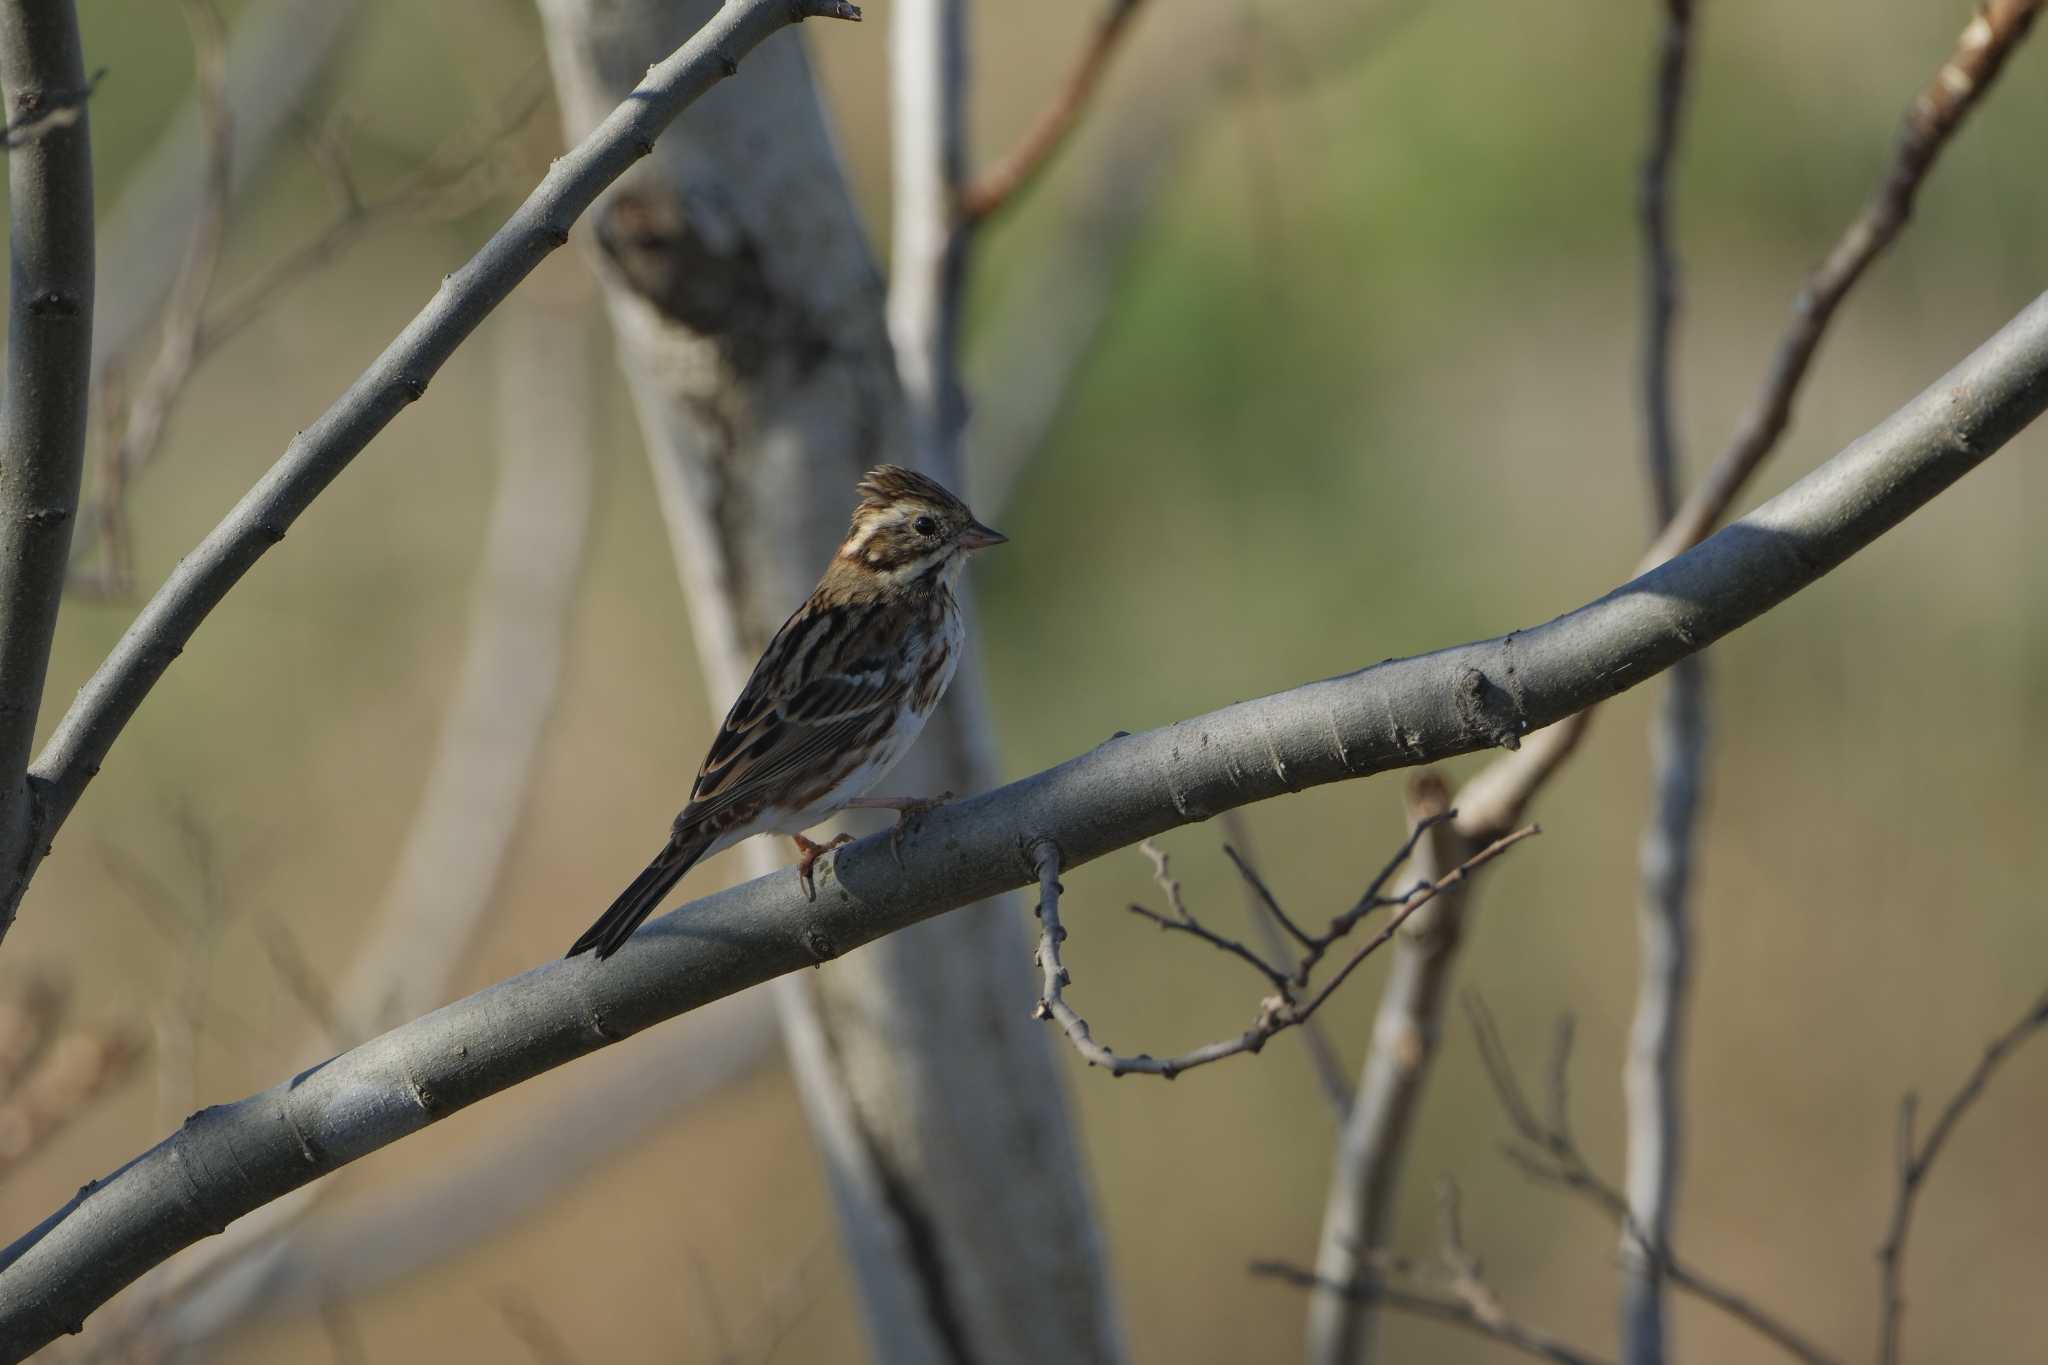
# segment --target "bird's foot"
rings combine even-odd
[[[801,834],[791,836],[799,853],[798,871],[801,885],[809,901],[815,903],[816,893],[813,877],[813,866],[821,856],[855,840],[854,835],[841,833],[828,842],[821,844],[810,840]]]
[[[859,797],[847,803],[849,808],[893,810],[897,812],[898,818],[890,833],[892,854],[900,868],[902,864],[902,847],[904,838],[928,812],[941,806],[953,799],[954,793],[947,791],[934,798]]]

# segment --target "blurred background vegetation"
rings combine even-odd
[[[979,563],[980,635],[1010,774],[1035,771],[1102,740],[1309,679],[1546,619],[1619,581],[1650,529],[1633,402],[1639,290],[1633,179],[1644,142],[1655,5],[1553,0],[1166,0],[1147,9],[1071,154],[982,248],[980,324],[1120,119],[1192,82],[1201,113],[1050,442],[1000,517],[1015,546]],[[1700,876],[1682,1251],[1849,1356],[1870,1349],[1900,1094],[1943,1096],[2048,978],[2043,840],[2048,665],[2037,431],[1816,588],[1714,649],[1714,762]],[[391,875],[455,677],[492,479],[493,321],[214,616],[132,725],[29,898],[0,973],[67,976],[76,1016],[142,1027],[198,990],[197,1098],[223,1102],[278,1080],[312,1021],[264,947],[280,924],[320,975],[339,980]],[[229,1360],[517,1358],[534,1333],[501,1306],[518,1295],[584,1360],[753,1360],[768,1310],[783,1361],[862,1359],[857,1313],[795,1097],[776,1063],[698,1103],[498,1237],[395,1286],[237,1339]],[[1675,206],[1686,281],[1678,390],[1688,468],[1716,454],[1757,383],[1795,288],[1876,182],[1902,109],[1955,43],[1966,3],[1724,0],[1704,7]],[[630,408],[597,340],[597,498],[562,690],[489,919],[449,998],[554,956],[635,867],[681,797],[711,725]],[[1334,1124],[1292,1040],[1167,1086],[1072,1069],[1076,1097],[1136,1360],[1275,1361],[1296,1354],[1305,1301],[1243,1272],[1251,1256],[1312,1257]],[[559,142],[544,105],[461,212],[383,223],[291,290],[198,372],[157,462],[130,491],[140,592],[145,594],[488,233]],[[1931,177],[1917,220],[1846,306],[1759,496],[1803,473],[1930,381],[2037,293],[2048,275],[2048,181],[2037,173],[2048,69],[2037,35]],[[1619,1175],[1619,1069],[1634,989],[1636,843],[1646,795],[1647,688],[1616,702],[1538,812],[1547,834],[1489,875],[1459,978],[1491,1002],[1520,1061],[1537,1065],[1560,1013],[1579,1020],[1574,1113],[1588,1150]],[[2025,1360],[2047,1332],[2048,1187],[2035,1177],[2048,1103],[2047,1048],[2019,1058],[1961,1131],[1928,1192],[1908,1264],[1908,1344],[1929,1359]],[[1452,1026],[1409,1164],[1405,1242],[1432,1247],[1435,1177],[1459,1177],[1469,1239],[1520,1316],[1591,1348],[1613,1341],[1614,1235],[1591,1208],[1527,1182],[1499,1153],[1507,1132],[1462,1021]],[[519,0],[368,3],[304,117],[339,138],[367,187],[394,182],[542,72],[537,20]],[[1241,970],[1120,913],[1155,894],[1135,852],[1069,879],[1075,1003],[1119,1047],[1164,1050],[1240,1028],[1255,998]],[[100,199],[109,206],[191,87],[190,48],[175,6],[83,0]],[[1304,915],[1343,903],[1400,837],[1399,779],[1316,790],[1248,813],[1270,881]],[[977,141],[992,156],[1045,101],[1095,6],[976,5]],[[17,1230],[161,1135],[167,1122],[145,1061],[133,1082],[0,1180],[0,1214]],[[807,26],[861,201],[886,241],[886,0],[862,27]],[[233,214],[223,289],[321,233],[337,210],[318,162],[289,137]],[[558,1072],[343,1173],[341,1200],[474,1158],[565,1102]],[[135,601],[72,605],[56,646],[49,721],[115,640]],[[1166,839],[1196,906],[1227,919],[1240,900],[1209,826]],[[1499,1349],[1426,1323],[1391,1323],[1390,1359],[1497,1360]],[[1758,1344],[1681,1298],[1681,1358],[1751,1359]],[[1374,1008],[1376,970],[1333,1003],[1327,1021],[1355,1064]],[[1233,33],[1229,63],[1187,36],[1220,10]],[[573,290],[574,252],[550,261],[536,287]],[[703,892],[737,869],[719,858],[690,884]]]

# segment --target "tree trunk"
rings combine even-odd
[[[594,242],[705,670],[715,696],[733,696],[774,630],[809,591],[844,531],[856,476],[878,462],[908,460],[905,408],[884,319],[884,286],[846,187],[801,45],[784,35],[750,57],[745,77],[709,95],[595,211]],[[873,945],[781,992],[793,1063],[825,1157],[878,1358],[892,1362],[1115,1360],[1121,1353],[1082,1164],[1048,1039],[1031,1019],[1030,946],[1017,904],[994,902]],[[572,137],[626,96],[651,56],[669,50],[716,9],[708,0],[544,0],[549,50]],[[992,785],[994,769],[978,679],[970,667],[888,786],[889,794],[965,793]],[[762,839],[747,847],[754,866],[773,865],[782,850]],[[644,812],[652,843],[670,812]],[[675,774],[678,805],[689,775]]]

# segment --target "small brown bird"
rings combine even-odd
[[[968,553],[1006,542],[1006,537],[977,521],[966,505],[935,481],[897,466],[880,466],[861,478],[849,534],[816,588],[774,636],[720,728],[664,848],[568,951],[571,957],[593,949],[600,960],[617,951],[696,861],[759,833],[789,833],[798,845],[802,886],[815,899],[811,866],[821,854],[851,839],[846,835],[820,846],[800,833],[850,806],[919,811],[933,802],[862,797],[908,750],[949,685],[964,647],[964,627],[953,591]]]

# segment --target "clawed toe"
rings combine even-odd
[[[812,841],[800,834],[791,836],[799,853],[798,870],[800,882],[808,901],[815,903],[814,865],[821,856],[855,840],[851,834],[841,833],[828,842],[822,844]]]

